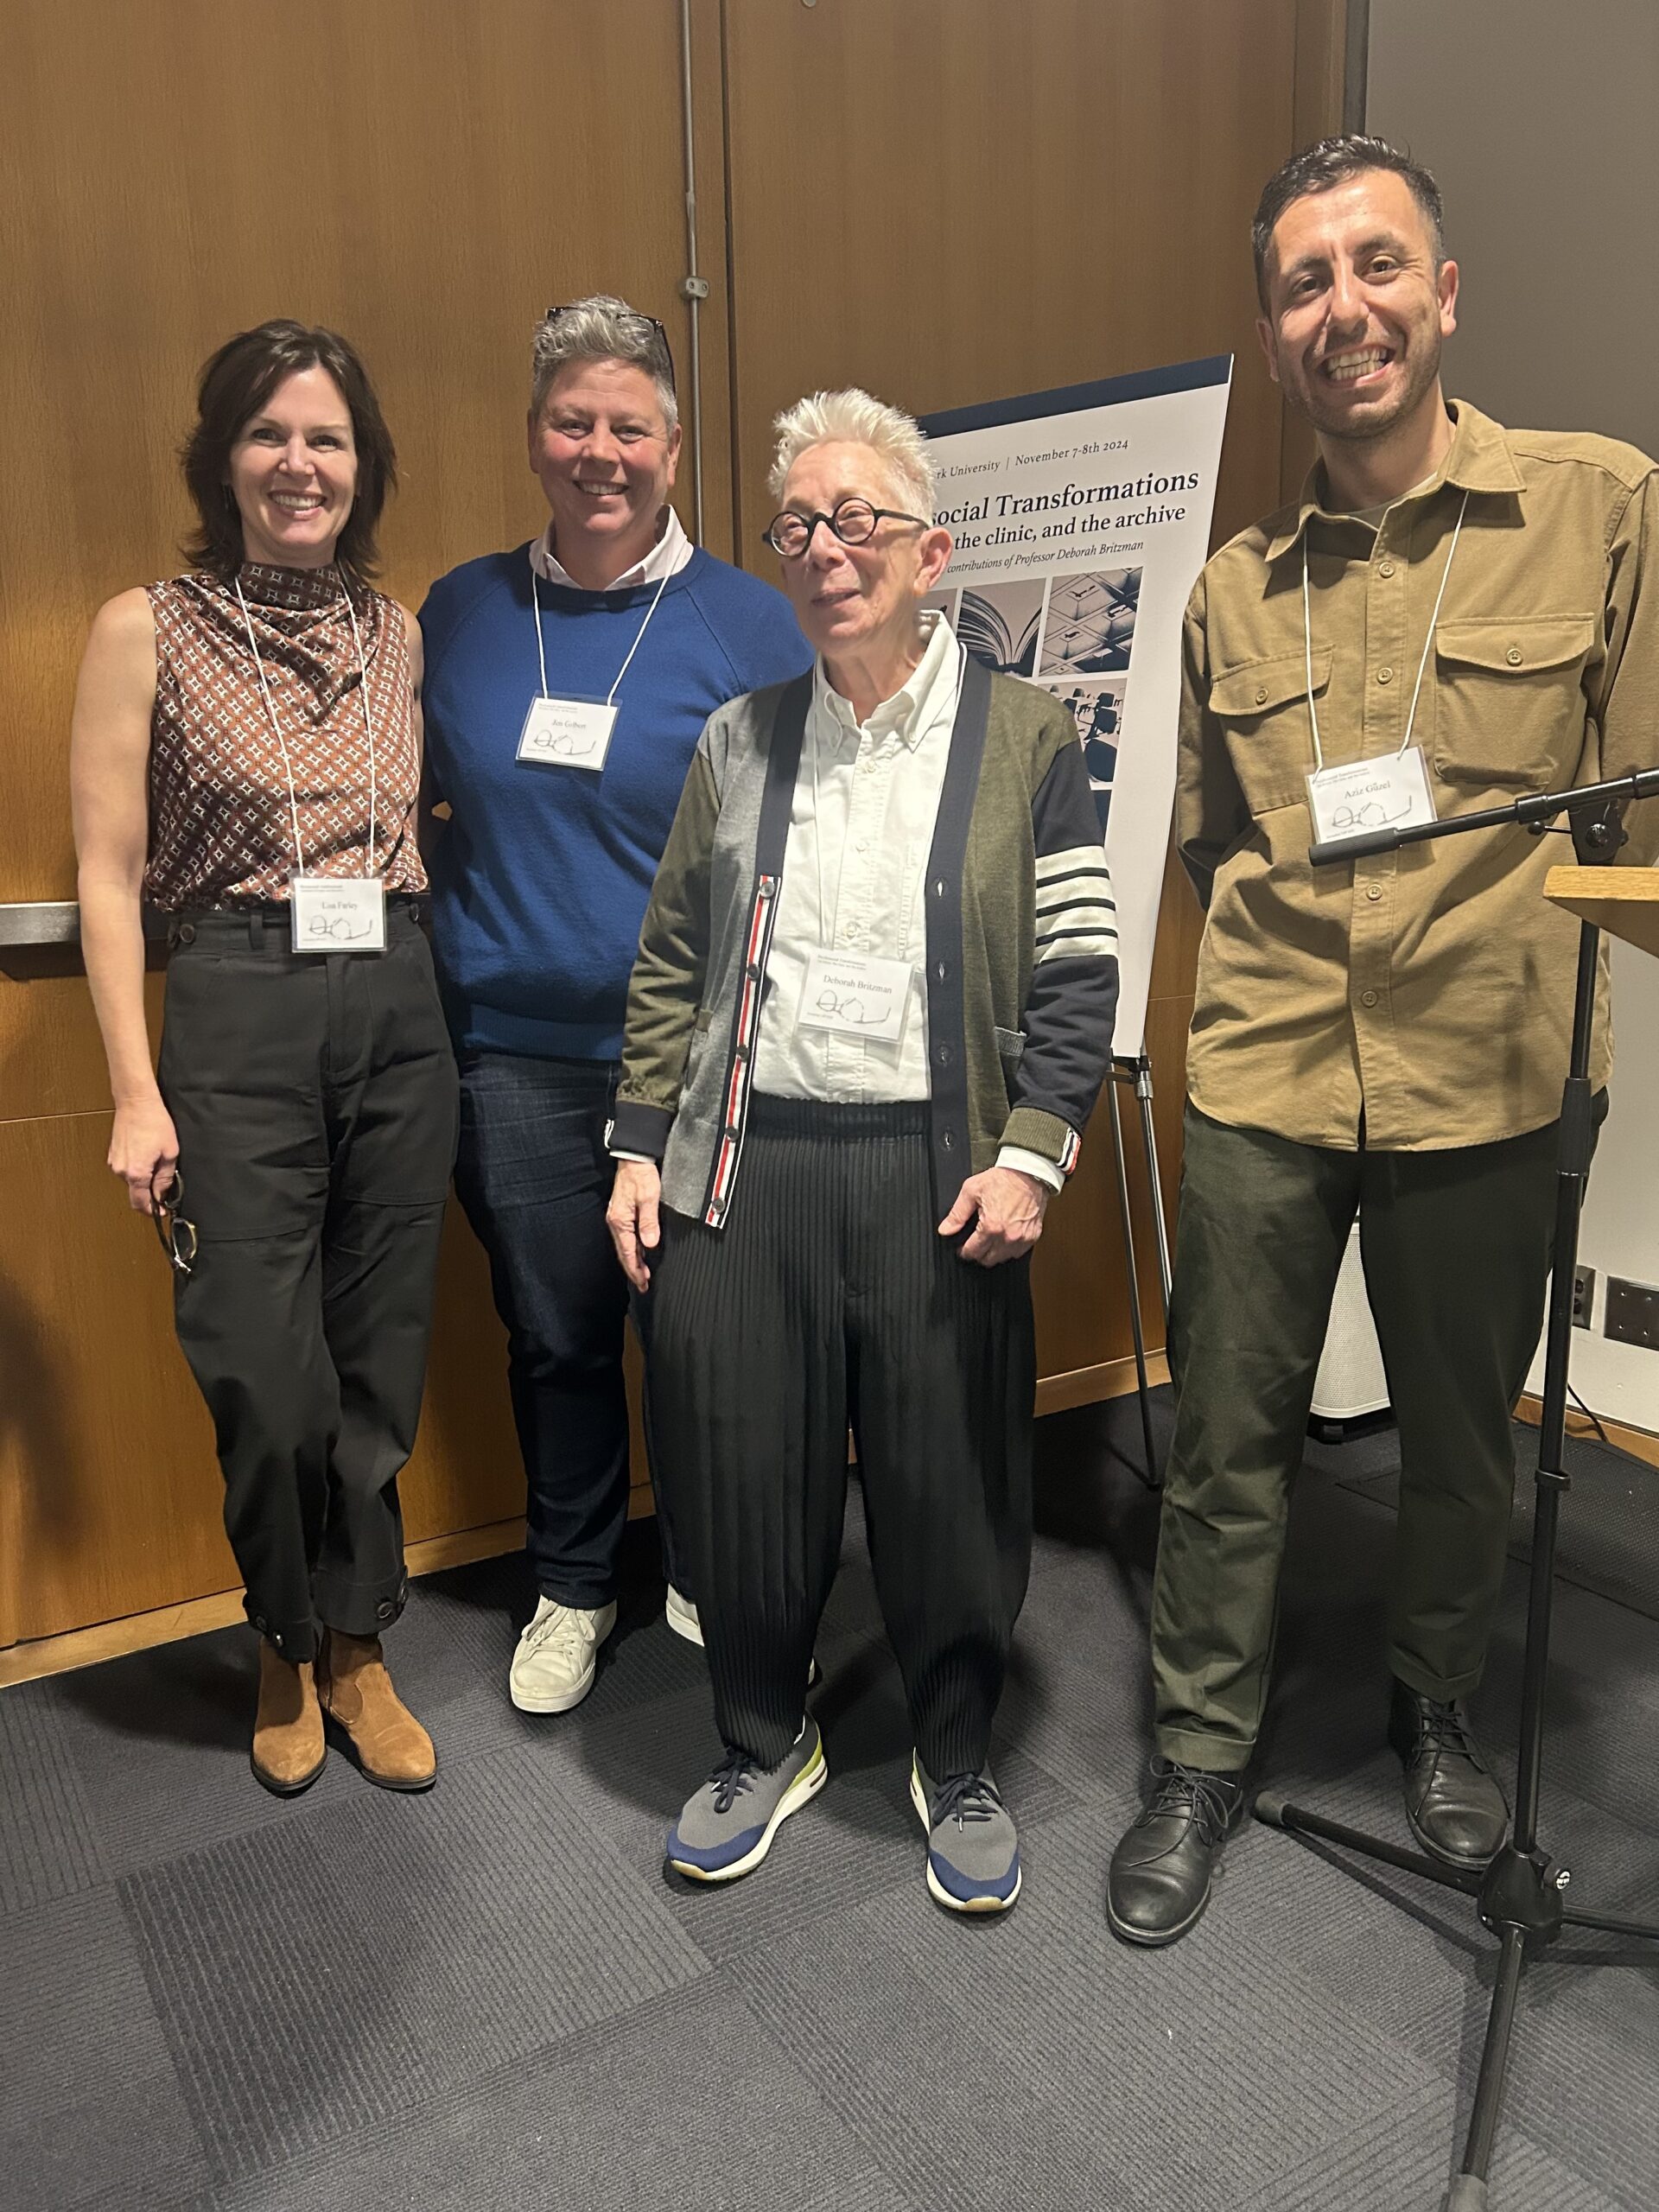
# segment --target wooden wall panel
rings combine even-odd
[[[169,1274],[150,1222],[131,1213],[102,1167],[111,1116],[90,1113],[0,1122],[0,1190],[7,1197],[9,1260],[0,1293],[0,1646],[230,1588],[238,1581],[220,1522],[222,1494],[209,1421],[174,1337]],[[509,1519],[524,1510],[524,1485],[505,1386],[505,1338],[493,1311],[484,1255],[454,1206],[447,1227],[423,1420],[401,1491],[410,1542]],[[97,1191],[103,1203],[62,1205],[63,1193]]]
[[[524,454],[529,331],[546,304],[599,289],[621,291],[669,327],[689,407],[679,12],[676,0],[289,0],[277,18],[207,0],[11,1],[0,14],[0,251],[7,274],[7,318],[0,336],[0,410],[10,426],[0,556],[0,899],[73,896],[66,770],[69,703],[87,621],[111,592],[173,571],[187,512],[175,465],[199,363],[232,330],[283,312],[342,327],[369,361],[400,450],[404,481],[385,524],[388,587],[411,605],[454,562],[529,535],[546,513]],[[0,1643],[219,1591],[233,1580],[207,1421],[172,1337],[166,1272],[152,1234],[104,1169],[109,1100],[95,1021],[73,955],[0,955],[0,1198],[10,1223],[0,1319]],[[404,1489],[411,1539],[483,1524],[522,1511],[523,1490],[505,1389],[505,1350],[482,1256],[457,1213],[447,1235],[425,1419]],[[730,553],[722,84],[718,0],[694,0],[701,265],[713,289],[702,313],[707,543]],[[691,524],[693,472],[687,454],[676,502]]]
[[[385,529],[389,586],[411,604],[454,562],[530,533],[543,510],[522,456],[527,332],[549,301],[614,288],[664,319],[684,359],[682,114],[676,0],[289,1],[276,20],[210,0],[12,0],[0,14],[0,246],[9,284],[0,342],[0,409],[12,429],[0,548],[0,899],[73,895],[65,774],[69,698],[87,620],[105,595],[172,569],[186,514],[174,467],[196,365],[229,331],[277,312],[337,323],[360,345],[378,382],[405,470]],[[693,0],[705,411],[706,543],[761,574],[770,416],[807,388],[855,379],[921,410],[1230,348],[1240,360],[1217,512],[1224,535],[1274,502],[1284,443],[1275,396],[1255,360],[1246,225],[1260,181],[1294,142],[1327,127],[1340,0]],[[110,1116],[95,1024],[73,958],[13,954],[0,965],[0,1197],[10,1227],[0,1290],[0,1643],[199,1596],[232,1580],[207,1421],[173,1338],[161,1255],[102,1166]],[[507,1520],[523,1496],[484,1260],[457,1216],[447,1232],[425,1421],[404,1489],[411,1539]],[[1037,1283],[1044,1372],[1085,1370],[1129,1349],[1104,1115],[1041,1252]],[[1160,1146],[1173,1200],[1198,910],[1171,874],[1148,1014]],[[1150,1342],[1162,1336],[1150,1265],[1142,1294]],[[1145,1185],[1137,1169],[1137,1231],[1151,1261]],[[689,464],[676,503],[692,518]]]
[[[77,947],[0,947],[0,1122],[38,1116],[105,1109],[109,1104],[107,1071],[98,1027]],[[158,952],[152,948],[153,966],[146,982],[146,1003],[153,1036],[159,1037],[163,977]],[[124,1193],[111,1180],[111,1192],[124,1204]]]
[[[1033,0],[1015,12],[998,0],[830,0],[813,8],[727,0],[737,537],[747,563],[766,572],[759,537],[772,506],[765,486],[774,413],[810,389],[858,383],[918,413],[1224,352],[1238,356],[1215,513],[1217,541],[1278,503],[1282,410],[1259,356],[1248,225],[1263,181],[1300,137],[1332,126],[1331,55],[1341,10],[1321,0]],[[1122,1360],[1133,1344],[1104,1105],[1034,1263],[1040,1374],[1052,1376]],[[1171,1197],[1179,1172],[1181,1072],[1200,918],[1190,889],[1171,871],[1148,1021],[1160,1150]],[[1145,1179],[1130,1135],[1145,1319],[1153,1344],[1163,1338]]]
[[[400,448],[404,481],[385,528],[389,588],[416,605],[431,577],[461,559],[528,535],[546,513],[524,457],[529,331],[547,303],[607,288],[662,317],[683,353],[683,156],[678,10],[674,0],[499,0],[458,9],[448,0],[288,0],[276,16],[209,0],[10,1],[0,15],[0,214],[9,312],[0,356],[0,410],[12,429],[0,524],[1,899],[73,895],[63,752],[74,670],[91,612],[115,589],[172,572],[187,511],[175,464],[199,363],[230,332],[278,313],[339,326],[362,348]],[[703,257],[715,286],[705,315],[706,467],[717,486],[728,473],[721,137],[711,127],[704,162]],[[718,95],[717,10],[701,0],[702,101],[711,126]],[[722,512],[712,549],[728,550]]]
[[[1293,144],[1297,0],[1032,0],[1014,12],[999,0],[829,0],[811,10],[765,0],[727,0],[739,539],[747,563],[770,512],[764,485],[772,414],[810,389],[859,382],[917,413],[1219,352],[1253,350],[1255,305],[1247,228],[1262,183]],[[1228,533],[1275,502],[1281,436],[1278,397],[1264,375],[1243,374],[1236,385],[1217,519]]]
[[[110,1116],[74,1115],[0,1124],[0,1185],[7,1214],[6,1267],[0,1291],[0,1643],[116,1617],[228,1586],[236,1578],[220,1524],[222,1494],[208,1419],[173,1337],[168,1272],[149,1221],[129,1212],[119,1190],[100,1191]],[[65,1205],[66,1195],[94,1189],[106,1203]]]

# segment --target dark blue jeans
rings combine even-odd
[[[509,1334],[509,1386],[527,1482],[527,1548],[539,1592],[563,1605],[595,1609],[613,1599],[629,1492],[629,1426],[621,1358],[630,1296],[603,1218],[614,1172],[603,1138],[617,1071],[613,1064],[469,1051],[461,1056],[461,1135],[454,1185],[469,1220],[489,1256],[495,1305]],[[667,1524],[659,1505],[658,1524],[667,1571],[677,1582]],[[635,1324],[645,1343],[645,1306],[636,1300]]]

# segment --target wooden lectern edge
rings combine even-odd
[[[1659,868],[1639,867],[1592,867],[1560,864],[1548,870],[1544,885],[1545,896],[1566,911],[1659,958]]]

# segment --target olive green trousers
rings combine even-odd
[[[1238,1771],[1252,1755],[1267,1694],[1292,1479],[1299,1465],[1338,1274],[1357,1211],[1367,1285],[1399,1431],[1402,1473],[1390,1574],[1388,1658],[1395,1676],[1422,1694],[1449,1700],[1478,1684],[1504,1569],[1515,1470],[1510,1414],[1541,1334],[1556,1200],[1557,1123],[1499,1143],[1434,1152],[1336,1151],[1215,1122],[1188,1104],[1170,1332],[1177,1416],[1163,1498],[1152,1623],[1157,1745],[1163,1756],[1215,1770]]]

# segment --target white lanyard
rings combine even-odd
[[[1466,511],[1469,493],[1465,489],[1424,640],[1404,734],[1395,753],[1397,758],[1409,749],[1421,690],[1435,628]],[[1309,594],[1308,530],[1305,525],[1302,539],[1302,591],[1304,611],[1306,696],[1317,771],[1323,772],[1325,765],[1317,715],[1313,675],[1311,617]]]
[[[269,688],[249,611],[238,574],[233,581],[265,709],[282,754],[288,783],[296,868],[302,876],[306,873],[295,781],[290,754]],[[370,790],[369,834],[364,868],[365,878],[373,876],[376,829],[376,772],[374,734],[369,700],[368,676],[358,623],[350,594],[342,579],[341,585],[359,669],[361,705],[368,743]]]
[[[638,651],[659,602],[670,575],[666,571],[660,581],[638,633],[607,694],[604,703],[607,709],[613,705],[620,685]],[[549,691],[539,595],[539,582],[537,571],[532,565],[532,593],[540,673],[540,696],[544,699],[551,696]]]
[[[812,734],[811,768],[814,817],[814,843],[817,880],[819,945],[828,951],[831,946],[827,931],[823,862],[823,842],[820,810],[819,763],[820,747],[816,732]],[[950,718],[953,726],[959,709],[967,656],[966,648],[959,643],[957,672]],[[882,814],[881,841],[885,842],[887,823],[893,800],[893,786],[890,783]],[[844,872],[846,840],[843,835],[838,869],[836,910],[838,916],[841,874]],[[899,906],[900,914],[908,914],[908,905]],[[926,855],[923,855],[922,874],[925,872]],[[851,802],[849,798],[849,825],[850,829]],[[856,775],[856,755],[854,772]]]

